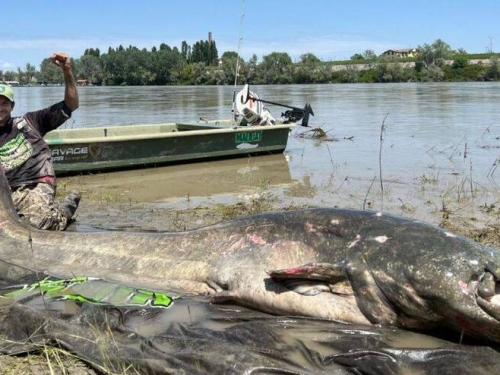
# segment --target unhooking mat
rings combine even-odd
[[[270,315],[233,305],[211,305],[204,297],[176,296],[117,285],[106,281],[78,276],[69,280],[58,280],[0,261],[0,353],[14,355],[38,351],[45,345],[56,345],[72,352],[96,370],[110,373],[155,374],[408,374],[500,374],[500,353],[492,343],[479,342],[458,344],[459,337],[447,338],[390,328],[362,326],[308,318]]]

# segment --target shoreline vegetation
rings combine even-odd
[[[238,81],[243,82],[248,78],[252,84],[309,84],[332,83],[360,83],[493,81],[500,81],[500,53],[491,52],[479,54],[472,54],[462,49],[454,50],[444,41],[438,39],[431,44],[424,44],[415,49],[417,53],[414,57],[378,56],[371,49],[353,55],[350,60],[340,61],[322,61],[312,53],[305,53],[295,62],[287,52],[273,52],[260,59],[254,54],[247,62],[240,58],[237,52],[227,51],[220,56],[214,40],[200,40],[192,46],[183,41],[180,50],[163,43],[158,47],[140,49],[134,46],[110,48],[104,54],[97,48],[88,48],[80,58],[72,57],[72,64],[79,85],[125,86],[184,85],[231,85],[235,83],[236,67],[238,65]],[[30,86],[62,84],[63,80],[61,73],[47,58],[42,61],[39,69],[28,63],[24,69],[19,68],[15,71],[0,71],[0,79],[14,85]]]

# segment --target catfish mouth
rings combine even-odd
[[[485,269],[485,273],[481,277],[477,286],[477,293],[476,300],[479,307],[491,317],[500,322],[500,278],[498,273],[490,267],[488,265]]]

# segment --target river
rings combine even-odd
[[[500,153],[500,83],[473,83],[336,84],[252,86],[252,90],[265,100],[301,107],[308,101],[316,114],[310,119],[310,128],[298,127],[292,131],[285,154],[226,161],[206,162],[136,171],[109,173],[81,178],[77,182],[85,189],[109,189],[123,195],[131,202],[177,205],[181,202],[197,203],[237,201],[266,192],[280,197],[284,203],[380,209],[426,218],[446,206],[462,210],[478,204],[492,205],[498,200],[497,185],[500,175],[496,168]],[[91,87],[79,87],[80,107],[64,126],[70,128],[122,124],[135,124],[229,118],[234,87],[224,86],[141,87]],[[16,101],[15,115],[51,104],[63,97],[63,87],[20,87],[15,89]],[[327,140],[312,139],[315,128],[326,132]],[[283,108],[269,104],[272,115],[279,117]]]

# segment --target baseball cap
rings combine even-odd
[[[12,89],[9,85],[4,84],[0,84],[0,96],[3,96],[7,98],[12,102],[14,102],[14,93]]]

